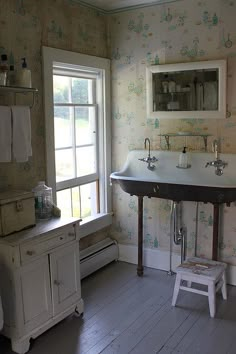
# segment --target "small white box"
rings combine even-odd
[[[20,190],[14,190],[8,191],[0,192],[0,236],[5,236],[7,235],[35,225],[35,206],[34,195],[32,192],[28,192]]]

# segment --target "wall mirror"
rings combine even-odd
[[[148,118],[174,118],[181,119],[186,118],[190,119],[192,118],[199,119],[210,118],[219,119],[226,118],[226,60],[214,60],[212,61],[202,61],[198,62],[156,65],[151,66],[146,69],[147,99],[147,110]]]

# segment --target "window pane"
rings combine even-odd
[[[97,182],[93,182],[88,184],[73,188],[72,189],[72,205],[73,203],[72,210],[73,210],[72,215],[75,217],[79,217],[83,218],[83,219],[87,217],[96,215],[98,213],[97,206],[98,201],[97,200]]]
[[[86,147],[78,148],[77,147],[76,152],[77,172],[77,177],[78,177],[94,173],[96,172],[95,150],[95,147],[93,146],[88,146],[90,147]]]
[[[72,146],[72,126],[73,108],[67,107],[54,107],[54,124],[55,144],[55,148],[69,147]]]
[[[72,149],[68,149],[64,150],[59,150],[55,151],[56,163],[56,182],[57,182],[73,178],[75,173],[74,172],[73,156],[73,152]]]
[[[80,186],[81,200],[81,218],[85,218],[89,216],[93,216],[97,214],[98,212],[97,207],[98,203],[97,198],[97,184],[98,183],[95,182]]]
[[[61,76],[57,75],[53,75],[53,87],[54,103],[69,103],[69,91],[70,81],[71,81],[69,77]]]
[[[61,210],[61,216],[64,217],[71,217],[72,215],[72,210],[71,205],[72,207],[71,200],[71,190],[69,189],[65,189],[67,190],[58,191],[57,194],[57,205]]]
[[[57,192],[57,205],[61,210],[61,215],[64,217],[70,217],[68,216],[78,217],[83,219],[90,216],[94,216],[99,213],[98,206],[98,199],[97,201],[98,190],[97,189],[98,181],[90,183],[80,186],[60,191]]]
[[[80,188],[79,186],[77,187],[72,188],[72,216],[77,217],[81,217],[81,211],[80,202],[81,204],[80,197]]]
[[[93,81],[92,79],[72,78],[72,101],[73,103],[82,104],[92,104],[93,102],[93,95],[92,93]]]
[[[95,108],[93,107],[76,107],[75,112],[75,117],[76,121],[75,125],[76,129],[76,145],[95,144],[96,133],[95,128]]]

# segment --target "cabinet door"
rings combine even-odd
[[[68,308],[77,302],[81,297],[80,273],[79,252],[79,245],[77,241],[69,246],[64,247],[50,254],[51,276],[52,288],[53,310],[53,314],[54,316],[60,313]]]
[[[20,270],[20,280],[22,300],[22,305],[24,329],[25,333],[47,321],[48,319],[52,317],[52,308],[51,299],[50,284],[49,265],[49,261],[48,256],[43,256],[43,257],[22,267]]]

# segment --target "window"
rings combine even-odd
[[[110,165],[110,143],[109,71],[110,63],[108,59],[98,58],[51,48],[43,47],[46,131],[47,182],[53,189],[54,200],[62,211],[62,216],[72,216],[82,218],[82,228],[85,235],[111,223],[110,206],[110,189],[109,185]]]

